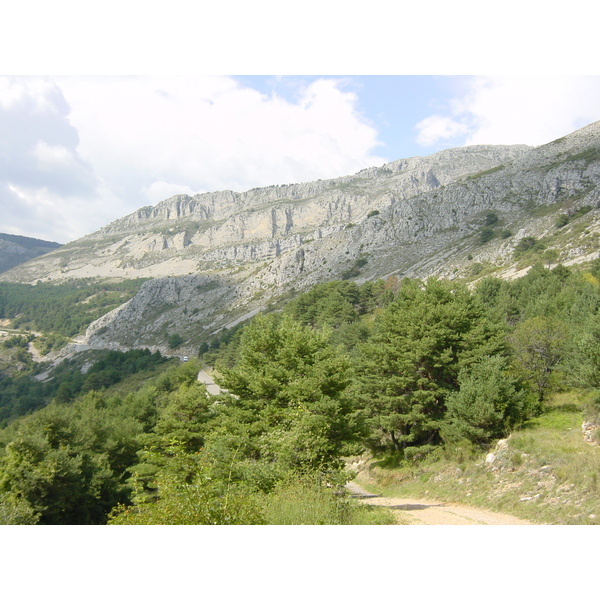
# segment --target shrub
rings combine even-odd
[[[519,389],[518,382],[507,374],[507,360],[500,356],[488,356],[473,365],[470,369],[461,371],[459,378],[460,390],[449,395],[446,403],[447,413],[444,426],[442,430],[444,439],[453,442],[466,439],[474,443],[481,444],[505,434],[508,429],[528,416],[527,403],[524,391]]]
[[[168,339],[168,345],[170,349],[175,349],[181,346],[184,342],[184,340],[182,336],[178,333],[173,333],[175,334],[170,335]]]
[[[522,238],[515,247],[514,254],[515,258],[519,257],[527,252],[537,252],[545,250],[545,244],[539,240],[531,236],[527,236]]]
[[[486,214],[485,221],[485,225],[487,226],[491,226],[497,223],[498,219],[497,215],[493,212],[489,212]]]
[[[493,230],[489,227],[485,227],[480,233],[480,244],[484,244],[488,242],[493,238],[495,234]]]

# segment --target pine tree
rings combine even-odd
[[[479,357],[504,352],[502,329],[488,320],[478,298],[464,286],[431,278],[426,284],[414,280],[405,280],[396,298],[376,320],[372,337],[362,348],[357,392],[372,429],[372,441],[379,446],[391,446],[397,451],[407,454],[407,448],[438,444],[440,440],[439,430],[446,410],[445,400],[449,393],[458,389],[458,375],[461,369],[476,361]]]
[[[352,408],[345,392],[350,382],[350,364],[348,359],[329,344],[329,332],[304,326],[287,317],[280,319],[258,316],[244,330],[240,343],[240,359],[234,368],[224,370],[218,383],[232,394],[221,411],[232,416],[224,427],[236,432],[232,437],[241,446],[242,440],[247,439],[257,458],[284,464],[294,468],[315,469],[339,466],[339,455],[345,441],[352,437],[349,419]],[[241,423],[245,434],[238,430]]]

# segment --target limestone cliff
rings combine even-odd
[[[89,327],[87,342],[107,346],[161,345],[174,330],[183,334],[192,350],[204,334],[235,322],[267,305],[273,297],[293,289],[299,291],[319,281],[351,277],[359,280],[393,274],[425,276],[435,274],[452,277],[464,269],[468,259],[502,262],[510,256],[515,245],[523,236],[540,235],[551,229],[556,210],[571,211],[582,205],[594,208],[586,218],[594,230],[600,187],[600,121],[544,146],[477,146],[449,149],[430,156],[404,159],[337,179],[260,188],[241,193],[225,191],[190,196],[180,195],[142,209],[56,251],[3,274],[1,279],[26,282],[83,277],[151,277],[134,299]],[[506,234],[482,245],[479,238],[488,212],[493,211]],[[575,259],[582,247],[569,249]]]

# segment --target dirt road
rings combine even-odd
[[[533,525],[533,523],[512,516],[472,507],[446,502],[424,499],[383,497],[370,494],[354,482],[349,482],[346,486],[354,496],[362,502],[373,505],[385,506],[392,510],[398,524],[417,525]]]

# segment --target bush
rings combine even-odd
[[[170,349],[176,349],[181,346],[184,342],[184,340],[182,336],[178,333],[173,333],[175,334],[170,335],[168,339],[168,345]]]
[[[545,244],[539,240],[534,237],[528,236],[521,239],[515,247],[514,256],[516,259],[527,252],[539,252],[545,250]]]
[[[460,390],[449,395],[446,403],[447,413],[443,430],[443,436],[447,441],[455,442],[465,439],[477,444],[483,444],[494,438],[503,436],[508,429],[528,416],[527,403],[524,391],[519,390],[518,382],[507,374],[507,360],[500,356],[489,356],[474,364],[469,370],[463,371],[459,374]]]
[[[498,219],[497,215],[493,212],[489,212],[486,214],[485,221],[485,225],[487,226],[491,226],[497,223]]]
[[[480,233],[480,244],[484,244],[488,242],[493,238],[495,234],[493,230],[489,227],[485,227]]]

